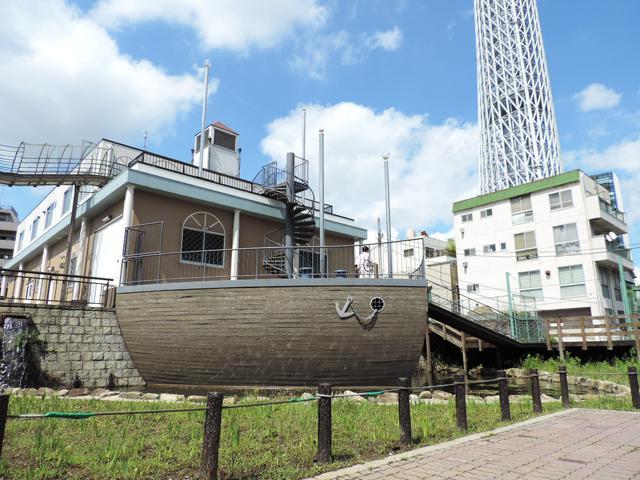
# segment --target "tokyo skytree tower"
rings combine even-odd
[[[478,88],[478,110],[481,141],[480,164],[480,189],[483,194],[562,173],[563,169],[559,156],[560,150],[556,121],[538,15],[536,0],[475,0],[476,45]]]

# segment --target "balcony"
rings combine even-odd
[[[623,213],[615,209],[612,205],[608,203],[599,196],[595,195],[591,195],[586,197],[586,208],[587,216],[593,229],[594,235],[603,235],[610,232],[613,232],[619,235],[628,233],[628,228]]]
[[[621,259],[623,267],[626,270],[633,271],[634,266],[632,261],[630,249],[619,246],[616,242],[611,242],[602,236],[593,239],[594,254],[594,260],[597,264],[611,268],[617,269],[619,259]]]

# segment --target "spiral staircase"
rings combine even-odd
[[[264,166],[253,180],[263,188],[261,195],[283,203],[285,207],[285,225],[266,234],[264,238],[265,249],[262,264],[263,269],[266,274],[284,278],[292,276],[293,266],[287,264],[293,260],[288,258],[285,242],[286,223],[291,221],[292,239],[292,246],[298,247],[308,245],[315,233],[315,199],[309,185],[308,176],[308,161],[296,156],[293,172],[278,168],[277,161]]]

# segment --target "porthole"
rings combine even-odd
[[[383,310],[385,305],[385,304],[384,300],[380,297],[375,297],[371,299],[370,306],[372,310],[379,312]]]

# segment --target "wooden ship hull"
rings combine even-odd
[[[149,385],[230,386],[293,386],[316,385],[322,382],[345,386],[395,385],[398,377],[410,375],[417,365],[425,337],[427,314],[426,284],[424,280],[324,279],[297,279],[273,281],[252,280],[197,282],[122,287],[118,290],[116,312],[125,343],[136,367]],[[382,297],[385,307],[377,314],[373,326],[367,318],[373,313],[370,304],[373,297]],[[346,318],[340,318],[337,308],[358,314]],[[343,308],[348,297],[352,298],[352,307]]]

